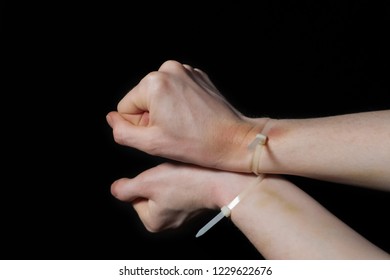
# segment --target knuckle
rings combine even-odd
[[[155,221],[146,221],[148,222],[144,222],[144,225],[146,229],[150,232],[154,233],[158,232],[162,230],[162,226],[161,223],[159,223]]]
[[[113,137],[115,142],[121,145],[125,145],[127,141],[125,140],[127,139],[126,134],[124,130],[118,127],[114,127],[113,132]]]
[[[173,72],[184,71],[184,66],[180,63],[178,61],[172,60],[167,60],[161,65],[159,70]]]
[[[157,94],[163,92],[167,92],[171,86],[172,85],[170,77],[167,73],[155,71],[148,74],[144,77],[140,86],[141,86],[142,91],[146,91],[150,93],[151,94]]]

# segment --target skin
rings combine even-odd
[[[234,223],[265,258],[270,259],[390,259],[390,255],[370,242],[352,229],[327,210],[320,204],[300,189],[279,175],[268,175],[261,181],[251,174],[237,173],[210,169],[192,165],[165,163],[145,171],[132,179],[124,178],[118,180],[113,183],[111,189],[112,194],[121,201],[132,203],[140,218],[149,231],[154,232],[180,227],[204,209],[218,209],[227,204],[237,195],[244,192],[242,199],[232,211],[231,218]]]
[[[136,148],[149,154],[174,160],[182,164],[164,164],[146,171],[131,179],[122,178],[112,184],[112,194],[120,200],[132,203],[148,231],[157,231],[178,227],[205,209],[217,209],[228,203],[247,186],[257,186],[246,190],[247,194],[232,212],[232,220],[265,257],[271,259],[292,259],[309,258],[320,259],[389,258],[388,254],[360,236],[301,190],[280,176],[284,174],[304,176],[317,179],[390,191],[390,157],[390,110],[358,113],[310,119],[292,119],[280,120],[265,118],[248,118],[239,112],[223,97],[203,71],[175,61],[167,61],[156,71],[149,73],[119,102],[117,110],[107,114],[107,121],[113,130],[114,140],[119,144]],[[269,174],[261,182],[251,172],[253,152],[247,148],[258,132],[268,136],[268,142],[261,150],[258,173]]]
[[[268,135],[269,141],[260,158],[259,173],[286,174],[302,176],[330,181],[390,190],[390,156],[390,116],[390,110],[357,113],[310,119],[293,119],[280,120],[264,118],[249,118],[236,111],[218,91],[205,73],[198,69],[183,65],[175,61],[167,61],[156,71],[150,73],[119,102],[117,112],[110,112],[106,118],[112,128],[115,141],[120,144],[133,147],[150,154],[197,165],[230,171],[251,173],[252,152],[246,148],[259,132]]]
[[[262,127],[266,121],[259,120],[254,124],[233,108],[218,91],[205,73],[198,69],[194,69],[173,61],[166,61],[158,70],[147,75],[120,101],[117,107],[117,112],[110,112],[107,116],[107,120],[112,128],[115,141],[120,144],[133,147],[150,154],[180,161],[224,170],[248,172],[252,154],[247,148],[247,144]]]

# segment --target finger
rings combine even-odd
[[[148,226],[150,222],[150,217],[149,200],[143,198],[139,198],[137,199],[136,199],[131,202],[134,209],[137,213],[141,221],[144,225],[147,230],[152,231],[152,229]]]
[[[172,60],[168,60],[162,64],[158,70],[151,72],[144,77],[137,86],[136,86],[123,97],[118,104],[117,109],[118,113],[124,113],[133,115],[136,114],[141,114],[145,112],[149,112],[150,110],[151,103],[156,100],[156,95],[159,96],[165,92],[170,92],[171,80],[172,75],[184,77],[188,77],[188,70],[179,62]]]
[[[152,131],[149,131],[148,127],[143,126],[143,122],[147,122],[148,116],[144,117],[144,115],[123,115],[116,112],[109,112],[106,117],[108,123],[113,130],[113,134],[115,142],[119,144],[137,148],[141,150],[145,143],[148,143],[149,135],[151,135]]]
[[[141,114],[121,114],[122,117],[126,120],[130,122],[131,124],[139,126],[148,126],[149,122],[149,113],[147,112],[145,112]]]
[[[215,91],[219,93],[219,91],[215,86],[214,84],[209,77],[207,73],[198,68],[193,68],[194,72],[198,74],[196,75],[201,78],[206,84]]]
[[[130,124],[138,126],[147,126],[149,122],[149,113],[145,112],[146,113],[138,114],[120,114],[122,118],[129,122],[130,122]],[[111,122],[112,124],[112,120],[111,119],[116,112],[111,112],[106,116],[108,124],[112,127]]]
[[[185,73],[185,69],[184,65],[174,60],[167,60],[159,67],[158,71],[172,74]]]
[[[192,66],[187,64],[183,64],[183,66],[186,70],[188,75],[189,75],[196,81],[200,81],[204,83],[205,84],[207,84],[207,80],[205,80],[203,76],[195,70]]]
[[[142,185],[138,183],[136,179],[135,179],[122,178],[112,183],[111,188],[111,194],[116,198],[119,200],[126,202],[139,202],[142,200],[148,200],[150,195],[147,191],[148,188],[142,187]]]
[[[123,178],[116,181],[112,184],[111,189],[112,194],[120,200],[130,202],[137,198],[152,199],[156,192],[162,189],[164,178],[171,172],[176,170],[177,166],[169,163],[164,163],[146,170],[139,174],[135,177],[131,179],[127,178]],[[157,189],[156,186],[160,186]]]
[[[207,73],[206,73],[202,70],[198,68],[194,68],[193,70],[203,77],[204,79],[211,83],[211,81]]]
[[[148,96],[147,94],[143,94],[140,90],[140,84],[139,84],[126,94],[120,101],[117,106],[117,110],[119,113],[136,114],[140,114],[144,112],[149,112]]]
[[[191,66],[187,64],[182,64],[184,68],[191,72],[195,71],[193,70],[195,69]]]
[[[133,207],[140,217],[144,224],[146,223],[145,218],[149,212],[149,200],[144,198],[136,198],[131,202]]]
[[[137,213],[140,219],[144,225],[149,231],[153,231],[151,227],[149,226],[150,222],[150,217],[149,200],[141,188],[137,187],[137,185],[132,183],[132,179],[123,178],[114,182],[111,187],[111,192],[114,197],[121,201],[131,203],[134,209]]]

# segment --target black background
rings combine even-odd
[[[155,70],[168,58],[203,69],[232,104],[246,115],[255,117],[266,116],[277,118],[303,118],[390,108],[388,44],[386,40],[389,34],[389,4],[376,1],[264,1],[251,5],[228,1],[217,4],[194,2],[173,3],[165,2],[140,4],[133,1],[120,4],[113,2],[34,2],[3,3],[1,11],[2,63],[2,144],[1,228],[2,241],[0,259],[259,259],[263,258],[232,223],[226,219],[201,238],[194,238],[197,230],[216,213],[206,213],[175,232],[148,233],[131,207],[114,199],[110,193],[110,183],[121,177],[131,177],[165,160],[115,144],[105,118],[108,112],[115,109],[118,101],[147,73]],[[388,221],[389,207],[389,193],[295,177],[289,177],[296,183],[354,229],[380,247],[390,252]]]

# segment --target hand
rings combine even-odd
[[[206,209],[218,209],[227,204],[247,186],[251,184],[257,177],[247,174],[241,174],[209,169],[196,166],[165,163],[145,171],[132,179],[122,178],[113,183],[111,189],[112,194],[119,200],[131,203],[145,226],[150,232],[155,232],[167,229],[176,228],[199,213]]]
[[[107,116],[107,121],[113,129],[114,138],[117,143],[136,148],[150,154],[189,163],[231,171],[250,172],[252,152],[247,150],[247,146],[261,129],[258,124],[252,122],[232,107],[228,102],[219,92],[206,74],[201,70],[173,61],[167,61],[156,71],[148,74],[118,103],[118,112],[110,112]]]

